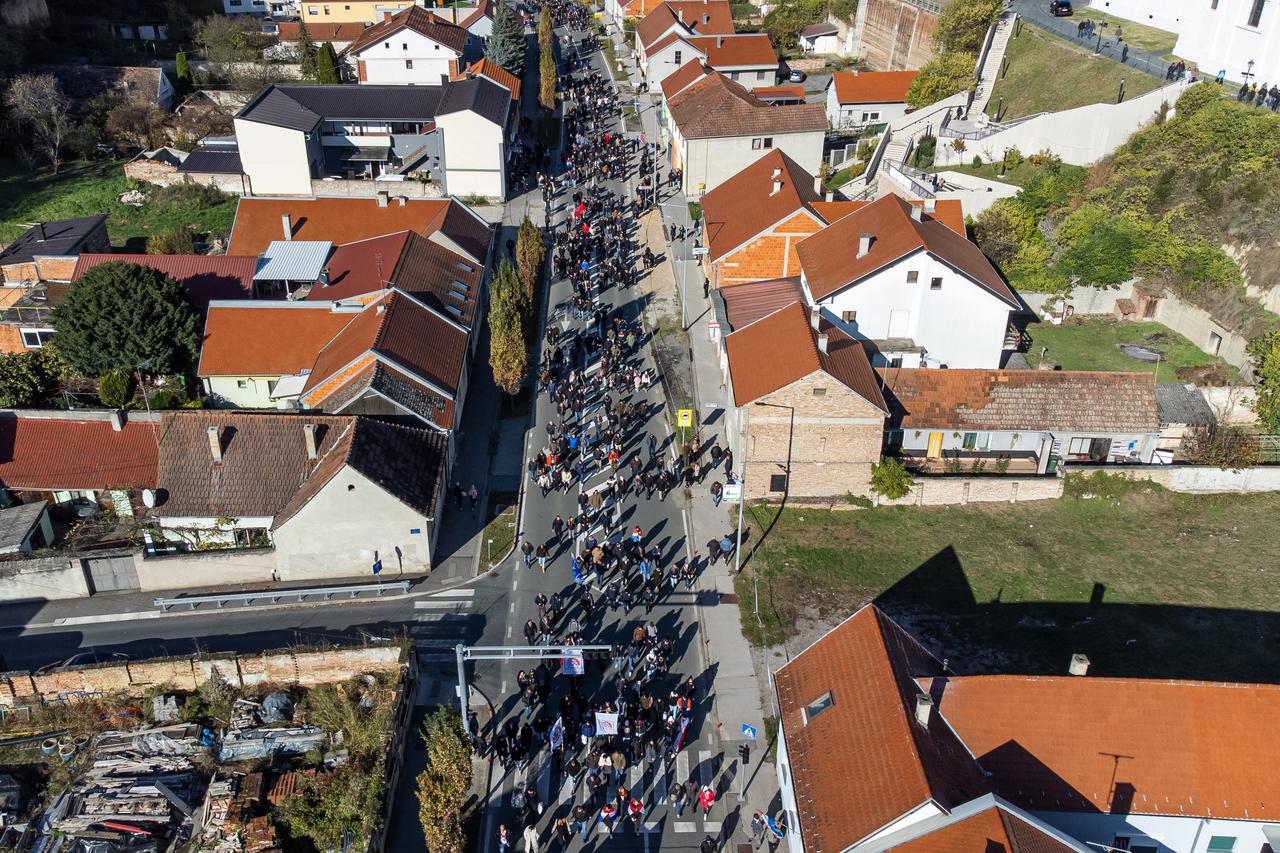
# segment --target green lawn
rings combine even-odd
[[[936,167],[930,171],[953,171],[986,179],[1000,181],[1023,187],[1034,177],[1045,171],[1045,167],[1036,165],[1024,158],[1022,163],[1008,170],[1004,176],[999,175],[1000,163],[985,163],[978,167],[974,167],[971,162],[956,165]],[[1069,164],[1062,163],[1058,165],[1059,172],[1067,173],[1073,171],[1084,173],[1087,169]],[[971,159],[975,152],[970,147],[965,153]]]
[[[1072,652],[1089,654],[1096,674],[1280,681],[1280,586],[1275,583],[1273,520],[1280,511],[1280,495],[1183,495],[1107,478],[1102,482],[1068,480],[1068,496],[1060,500],[928,508],[903,507],[854,510],[787,508],[773,525],[777,507],[751,505],[744,556],[757,549],[737,582],[744,632],[750,641],[775,643],[799,629],[805,633],[789,644],[790,654],[871,599],[946,656],[956,672],[1015,671],[1064,675]],[[758,577],[762,628],[753,613],[753,581]]]
[[[830,190],[836,190],[853,180],[861,176],[865,171],[867,166],[866,163],[857,163],[851,166],[843,168],[831,174],[825,183],[825,187]]]
[[[516,493],[492,493],[488,499],[488,510],[487,514],[490,518],[484,529],[482,540],[483,555],[479,563],[479,573],[485,573],[496,563],[505,557],[514,545],[516,520]]]
[[[1156,372],[1157,364],[1131,357],[1120,350],[1117,344],[1136,344],[1161,352],[1163,357],[1159,363],[1158,380],[1162,382],[1191,381],[1215,366],[1224,378],[1238,378],[1235,369],[1202,351],[1183,336],[1156,322],[1120,323],[1105,317],[1093,317],[1086,319],[1068,319],[1061,327],[1043,323],[1030,324],[1027,329],[1030,341],[1026,354],[1032,368],[1039,366],[1043,346],[1048,348],[1042,359],[1065,370],[1132,371]]]
[[[108,229],[113,245],[121,248],[127,244],[140,251],[147,235],[181,224],[189,225],[199,234],[228,235],[237,205],[234,197],[210,207],[144,205],[139,208],[121,204],[117,196],[135,185],[122,173],[123,161],[77,162],[66,164],[57,176],[41,171],[34,174],[13,160],[0,160],[0,241],[7,242],[16,238],[33,222],[79,217],[102,213],[108,216]]]
[[[1163,81],[1111,60],[1099,57],[1034,27],[1023,25],[1018,37],[1010,40],[1006,52],[1008,66],[1005,77],[996,83],[987,110],[993,117],[1003,97],[1003,116],[1006,120],[1047,111],[1059,111],[1096,103],[1116,103],[1120,80],[1125,80],[1125,98],[1129,99],[1159,87]]]
[[[1160,55],[1172,55],[1177,39],[1178,34],[1116,17],[1094,9],[1076,7],[1070,21],[1089,20],[1109,25],[1102,32],[1106,38],[1113,38],[1119,26],[1124,42],[1136,48]]]

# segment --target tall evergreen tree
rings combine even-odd
[[[491,33],[486,43],[485,50],[486,58],[517,76],[523,76],[525,56],[525,40],[523,24],[515,11],[504,2],[499,2],[495,14]]]
[[[309,33],[305,20],[299,22],[296,52],[301,74],[304,79],[314,79],[317,75],[317,48]]]
[[[557,85],[557,69],[554,57],[553,48],[548,47],[541,50],[539,69],[540,81],[539,99],[542,106],[549,112],[555,110]]]
[[[185,51],[178,51],[175,56],[175,69],[176,87],[180,94],[185,94],[191,90],[191,80],[188,56]]]
[[[325,42],[318,50],[315,57],[316,72],[316,78],[319,83],[326,84],[341,83],[336,52],[331,42]]]

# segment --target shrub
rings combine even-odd
[[[914,150],[912,160],[915,167],[921,169],[926,169],[932,166],[935,158],[937,140],[935,136],[927,135],[919,138]]]
[[[972,166],[975,168],[980,168],[983,164],[983,158],[979,155],[975,154],[971,162]]]
[[[56,388],[60,377],[65,369],[52,346],[48,345],[40,349],[24,353],[0,353],[0,408],[24,408],[42,403]]]
[[[99,379],[99,398],[102,404],[109,408],[117,409],[125,407],[132,396],[132,376],[129,371],[121,369],[104,372]]]
[[[872,474],[870,482],[871,491],[888,499],[895,500],[903,497],[910,493],[913,483],[912,475],[897,459],[890,457],[882,457],[881,462],[872,466]]]
[[[194,254],[195,249],[193,232],[189,226],[179,224],[160,231],[147,238],[147,254],[160,254],[187,255]]]

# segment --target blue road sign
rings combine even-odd
[[[741,728],[743,735],[749,739],[755,740],[757,736],[757,730],[753,727],[744,723]]]

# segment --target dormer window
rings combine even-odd
[[[807,724],[824,711],[831,707],[833,703],[833,697],[831,691],[827,691],[806,705],[804,709],[805,724]]]

